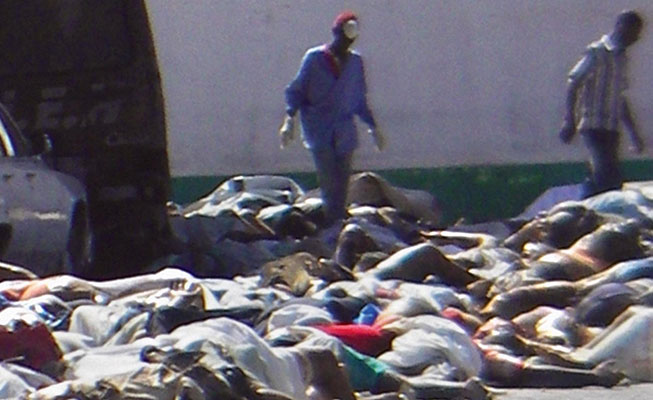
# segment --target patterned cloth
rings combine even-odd
[[[627,89],[626,70],[627,58],[623,47],[619,47],[606,35],[599,40],[589,45],[586,54],[573,68],[569,74],[569,83],[576,83],[581,85],[577,102],[577,111],[578,130],[601,129],[615,131],[618,127],[623,105],[623,93]]]

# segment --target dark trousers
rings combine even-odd
[[[321,196],[324,204],[325,216],[327,225],[338,221],[344,219],[346,212],[346,204],[349,180],[351,173],[352,156],[354,152],[350,152],[343,154],[338,154],[331,148],[315,149],[311,151],[316,168],[317,177],[321,192]]]
[[[583,193],[584,197],[589,197],[606,191],[620,189],[623,183],[623,179],[619,162],[619,132],[611,130],[601,129],[590,129],[581,131],[581,135],[586,146],[590,152],[589,169],[589,175],[583,186]]]

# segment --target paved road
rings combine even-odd
[[[608,389],[595,387],[591,387],[580,389],[520,389],[502,390],[493,397],[497,400],[596,400],[644,400],[653,399],[653,384],[639,384],[628,386],[620,386]]]

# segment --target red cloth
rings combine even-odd
[[[333,22],[332,29],[337,29],[341,27],[344,23],[350,20],[358,20],[358,18],[355,13],[350,10],[345,10],[338,15]]]
[[[390,349],[391,343],[395,336],[392,332],[382,330],[380,327],[366,325],[350,324],[333,324],[329,325],[318,325],[317,328],[326,333],[339,339],[345,344],[357,351],[361,353],[375,357],[384,352]]]
[[[335,77],[338,78],[340,75],[340,67],[334,55],[329,48],[328,45],[325,45],[325,52],[324,52],[329,68]]]
[[[50,332],[44,324],[32,326],[22,326],[15,331],[10,331],[4,327],[0,327],[0,360],[15,359],[17,363],[39,371],[49,362],[60,360],[62,354]]]

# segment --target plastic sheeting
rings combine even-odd
[[[230,180],[197,203],[175,209],[174,224],[182,248],[131,277],[106,281],[90,281],[66,275],[0,282],[0,367],[0,398],[205,399],[262,399],[371,398],[380,393],[403,393],[410,398],[487,398],[486,385],[514,386],[525,385],[555,386],[616,385],[624,376],[633,381],[653,381],[651,329],[651,265],[653,236],[649,192],[632,189],[607,193],[588,200],[570,200],[541,211],[529,221],[500,221],[490,225],[435,230],[432,212],[425,212],[429,196],[409,196],[368,174],[357,182],[347,220],[342,226],[321,227],[315,202],[290,180],[265,177]],[[289,257],[298,262],[267,269],[262,265]],[[349,265],[338,265],[335,253]],[[322,240],[335,235],[336,241]]]

